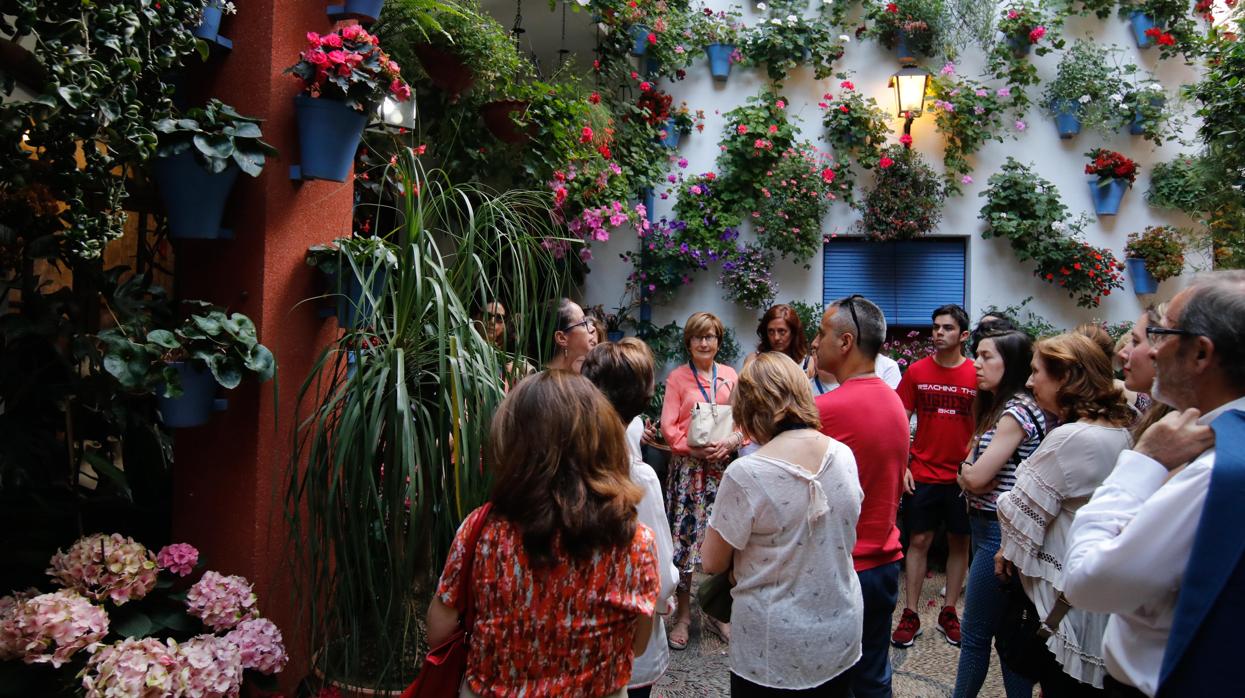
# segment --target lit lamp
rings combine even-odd
[[[399,127],[414,128],[416,120],[415,98],[404,101],[399,101],[388,95],[377,106],[375,115],[376,119],[385,125]]]
[[[891,76],[889,86],[894,90],[897,116],[905,118],[904,134],[910,136],[910,129],[914,118],[922,112],[929,77],[929,73],[923,69],[915,66],[905,66]],[[910,137],[904,145],[911,148]]]

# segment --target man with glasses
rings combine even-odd
[[[1146,328],[1156,372],[1152,396],[1175,410],[1147,430],[1133,448],[1120,454],[1115,469],[1079,511],[1072,527],[1063,580],[1064,592],[1073,607],[1111,614],[1103,641],[1109,696],[1206,696],[1232,693],[1241,631],[1245,624],[1245,403],[1245,270],[1204,275],[1172,300],[1161,323]]]
[[[939,307],[932,313],[934,354],[912,364],[896,389],[910,419],[915,413],[917,422],[904,484],[907,495],[903,500],[904,524],[909,541],[905,564],[905,606],[891,643],[899,647],[911,646],[922,629],[916,612],[927,570],[927,558],[936,530],[945,525],[948,547],[945,602],[936,622],[947,642],[958,647],[962,636],[956,608],[968,566],[970,527],[966,504],[956,480],[960,464],[966,457],[974,426],[972,408],[977,389],[976,369],[963,355],[963,344],[969,338],[968,315],[961,306],[950,304]]]

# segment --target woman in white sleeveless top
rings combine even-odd
[[[787,355],[769,351],[745,367],[733,397],[733,415],[746,434],[762,445],[758,451],[733,461],[724,474],[701,552],[703,570],[710,573],[733,569],[732,639],[730,648],[732,696],[801,695],[846,696],[850,687],[845,673],[861,656],[863,602],[851,555],[863,495],[852,451],[847,446],[819,432],[820,422],[806,374]]]

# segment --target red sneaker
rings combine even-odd
[[[944,636],[947,642],[954,646],[960,646],[961,642],[961,626],[954,606],[945,606],[940,613],[938,619],[938,629]]]
[[[892,645],[903,648],[910,647],[914,644],[915,638],[921,635],[920,622],[919,616],[911,609],[905,608],[902,613],[898,626],[892,636]],[[957,637],[958,635],[958,624],[957,626]]]

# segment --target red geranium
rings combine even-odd
[[[1137,174],[1137,163],[1120,153],[1102,148],[1097,148],[1086,154],[1092,160],[1085,168],[1085,173],[1097,176],[1101,179],[1120,179],[1125,180],[1130,184],[1135,181]]]

